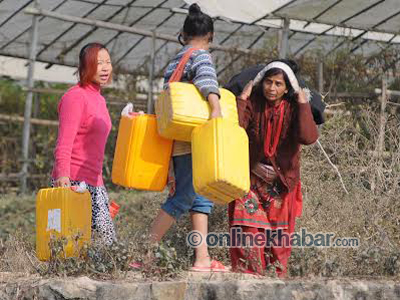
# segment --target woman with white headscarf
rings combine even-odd
[[[318,130],[313,118],[310,105],[305,92],[300,88],[293,70],[297,71],[298,67],[292,60],[277,60],[270,63],[258,73],[255,79],[246,86],[237,100],[240,124],[248,133],[250,145],[251,183],[251,190],[246,196],[229,203],[229,218],[230,228],[243,233],[266,236],[267,245],[246,245],[241,241],[240,247],[230,248],[233,271],[260,274],[265,274],[267,266],[271,264],[275,266],[278,276],[282,277],[286,275],[287,262],[291,251],[290,245],[279,245],[279,235],[293,233],[295,224],[295,218],[301,215],[302,203],[300,176],[300,146],[314,143],[318,137]],[[280,231],[273,243],[268,244],[277,232]],[[232,234],[231,240],[235,238]]]

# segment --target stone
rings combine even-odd
[[[162,282],[145,281],[144,279],[129,275],[130,283],[122,280],[114,281],[104,281],[94,280],[87,277],[69,278],[58,278],[42,279],[35,277],[9,276],[10,281],[4,280],[0,282],[0,300],[16,299],[76,300],[116,300],[148,300],[250,300],[264,299],[273,300],[356,300],[385,300],[400,299],[400,282],[388,279],[372,280],[343,278],[331,279],[318,278],[306,279],[281,279],[265,277],[243,276],[243,274],[211,274],[203,273],[187,274],[183,273],[183,277],[174,281]]]
[[[185,296],[187,287],[187,283],[182,281],[180,282],[165,282],[153,283],[152,286],[152,300],[186,300]]]

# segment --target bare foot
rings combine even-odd
[[[198,267],[202,267],[209,268],[211,265],[211,260],[209,256],[205,256],[207,257],[196,257],[195,261],[193,265],[193,266]]]

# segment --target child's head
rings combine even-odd
[[[213,21],[211,17],[203,13],[198,5],[194,3],[194,4],[190,5],[189,9],[189,13],[184,22],[183,29],[181,35],[183,39],[183,43],[186,44],[191,40],[195,38],[204,38],[208,39],[208,42],[212,42],[214,31]]]

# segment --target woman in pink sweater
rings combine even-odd
[[[104,97],[100,93],[101,87],[111,81],[112,66],[109,53],[103,44],[95,43],[89,43],[81,49],[79,57],[79,83],[68,90],[63,96],[58,106],[59,121],[58,138],[54,153],[55,161],[52,174],[52,184],[57,187],[66,187],[79,184],[84,181],[92,197],[92,226],[93,234],[101,238],[105,244],[110,245],[115,239],[115,231],[109,211],[108,195],[103,183],[102,174],[103,161],[106,142],[112,125]]]

